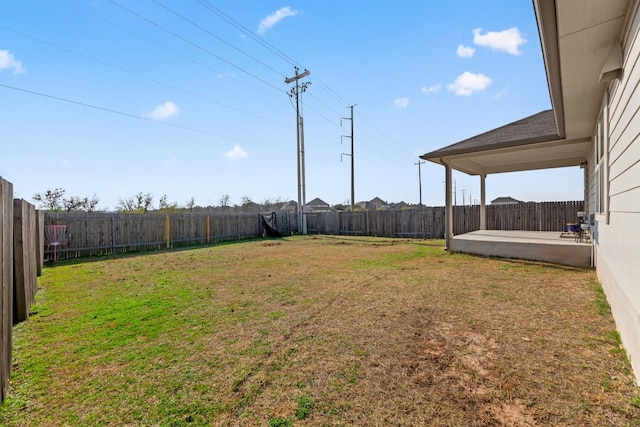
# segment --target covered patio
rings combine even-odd
[[[486,216],[485,181],[488,174],[578,166],[584,168],[584,207],[588,214],[591,206],[587,186],[589,169],[594,167],[586,163],[594,151],[592,137],[608,82],[620,76],[622,65],[621,47],[619,41],[628,2],[624,0],[601,2],[594,0],[582,5],[575,2],[534,1],[534,9],[540,35],[552,109],[541,112],[482,134],[425,154],[420,158],[445,166],[445,176],[447,219],[446,245],[449,250],[464,250],[472,244],[461,245],[462,238],[453,236],[452,169],[480,177],[480,231],[486,230]]]
[[[578,242],[572,237],[563,237],[562,230],[547,232],[508,230],[486,230],[486,178],[489,174],[585,165],[591,141],[590,137],[570,138],[559,137],[553,110],[547,110],[526,118],[421,156],[425,160],[445,166],[446,210],[446,246],[448,250],[482,255],[542,261],[580,267],[592,267],[592,248],[590,243]],[[457,236],[453,236],[452,175],[452,169],[480,177],[480,225],[479,230]],[[567,218],[567,222],[575,222],[578,218]]]

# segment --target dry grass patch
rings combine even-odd
[[[303,237],[251,242],[77,264],[63,264],[47,269],[40,283],[36,313],[15,331],[15,366],[10,399],[0,408],[1,425],[246,425],[269,426],[363,425],[438,426],[639,425],[640,398],[593,271],[515,261],[489,259],[446,253],[439,241],[322,237]]]

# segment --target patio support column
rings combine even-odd
[[[487,230],[486,221],[486,196],[485,198],[486,192],[486,174],[480,174],[480,190],[481,194],[480,199],[480,230]]]
[[[449,250],[451,241],[453,237],[453,218],[452,195],[452,170],[449,164],[444,161],[444,159],[440,158],[440,162],[445,166],[445,192],[446,190],[445,199],[445,249]]]

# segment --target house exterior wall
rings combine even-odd
[[[604,180],[606,187],[601,189],[601,183],[597,166],[597,129],[594,133],[594,146],[589,167],[589,188],[590,212],[595,212],[594,242],[596,270],[612,309],[614,318],[623,343],[628,353],[637,379],[640,384],[640,186],[640,15],[637,8],[640,2],[636,1],[622,39],[623,57],[623,71],[621,77],[610,84],[603,110],[607,126],[607,137],[605,141],[605,157]],[[604,205],[598,205],[598,197],[604,195]]]

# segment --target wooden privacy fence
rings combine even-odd
[[[43,255],[41,242],[43,237],[42,216],[36,211],[34,206],[21,199],[13,199],[13,185],[0,177],[0,402],[5,399],[12,366],[12,328],[13,324],[27,319],[30,307],[34,300],[37,289],[37,277],[42,271],[42,265]]]
[[[262,214],[175,213],[171,214],[149,213],[139,214],[117,213],[62,213],[46,212],[44,222],[45,230],[44,255],[47,260],[103,255],[211,243],[228,240],[238,240],[263,236]],[[445,207],[425,207],[420,209],[384,210],[347,212],[349,211],[306,213],[307,231],[312,234],[356,235],[389,237],[443,238],[445,233]],[[487,229],[542,231],[565,231],[567,223],[577,222],[577,212],[583,210],[583,202],[547,202],[543,203],[524,203],[509,205],[486,206]],[[461,234],[480,229],[480,207],[474,206],[454,206],[454,234]],[[275,214],[278,232],[288,236],[297,229],[297,215],[293,212],[279,212]],[[55,236],[56,242],[52,241],[54,228],[63,229],[63,233]]]
[[[82,212],[64,213],[46,212],[44,221],[45,233],[49,235],[45,240],[44,255],[47,260],[70,258],[98,255],[104,255],[139,251],[164,249],[173,247],[212,243],[230,240],[239,240],[263,236],[262,214],[238,214],[174,213],[170,214],[152,213],[135,214],[125,213],[90,213]],[[283,234],[291,234],[291,230],[297,229],[296,214],[287,212],[275,213],[278,230]],[[51,240],[54,236],[53,227],[64,228],[64,234],[55,236],[56,242]]]
[[[12,340],[13,308],[13,195],[12,184],[0,178],[0,296],[0,401],[3,401],[6,396],[11,370],[12,358],[11,360]]]
[[[439,237],[439,230],[443,229],[444,219],[444,208],[435,208],[430,207],[419,210],[415,209],[396,210],[362,211],[349,212],[347,211],[307,213],[307,231],[311,234],[355,235],[374,236],[397,237],[431,238]]]
[[[343,212],[320,212],[307,214],[307,229],[309,233],[324,234],[393,237],[443,238],[445,233],[445,207],[425,207],[420,209],[387,210]],[[494,230],[557,231],[566,231],[566,223],[575,223],[578,219],[578,212],[584,210],[582,201],[563,202],[523,203],[507,205],[492,205],[486,206],[487,229]],[[480,226],[480,206],[453,206],[453,233],[456,235],[478,230]]]

